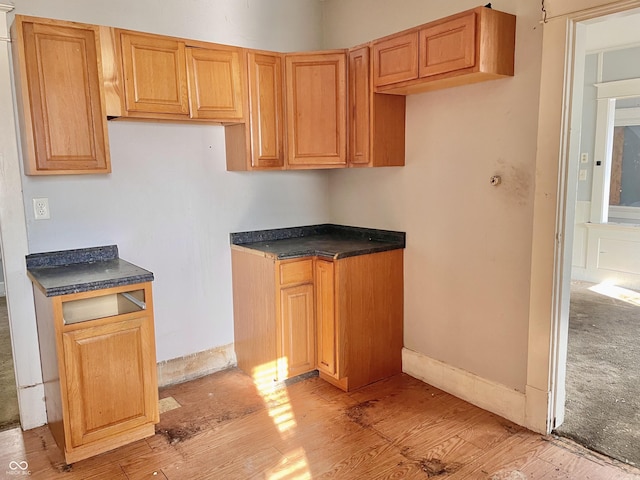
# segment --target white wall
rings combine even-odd
[[[233,333],[229,232],[325,222],[329,220],[328,197],[328,178],[326,172],[231,173],[225,171],[224,129],[216,126],[117,121],[108,123],[113,174],[89,176],[23,177],[29,246],[30,253],[109,244],[118,244],[121,257],[155,272],[154,292],[157,351],[159,361],[178,357],[232,343]],[[102,24],[236,45],[286,51],[317,49],[321,44],[320,7],[316,0],[239,1],[223,0],[193,0],[177,3],[147,1],[16,0],[16,13]],[[49,197],[52,220],[33,221],[31,203],[32,197]]]
[[[331,217],[338,222],[406,231],[405,272],[405,346],[415,352],[523,393],[526,382],[532,235],[534,175],[536,149],[542,33],[539,4],[525,0],[492,2],[493,8],[517,15],[516,61],[514,77],[490,82],[409,96],[407,100],[406,167],[330,172]],[[400,9],[396,3],[383,0],[325,0],[325,47],[343,47],[358,44],[393,32],[477,6],[477,2],[466,0],[457,2],[404,0]],[[490,187],[489,180],[493,174],[501,175],[504,182],[498,187]]]
[[[150,0],[115,0],[106,2],[101,0],[14,0],[15,13],[91,23],[233,45],[279,51],[310,50],[319,48],[321,44],[321,6],[317,0],[226,0],[188,0],[177,2]]]

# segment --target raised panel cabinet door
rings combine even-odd
[[[421,78],[450,72],[466,68],[474,67],[476,62],[476,12],[470,12],[469,14],[420,30],[420,53],[419,74]]]
[[[152,317],[142,316],[137,318],[63,333],[63,343],[68,397],[69,423],[72,447],[76,447],[95,441],[104,439],[143,425],[158,423],[158,396],[156,375],[155,350]]]
[[[188,47],[186,51],[189,81],[189,94],[192,118],[220,120],[243,120],[243,89],[240,62],[240,50],[218,50]]]
[[[373,47],[373,81],[375,87],[411,80],[418,78],[418,35],[416,31],[411,31],[409,33],[374,42]]]
[[[282,70],[282,60],[280,55],[276,54],[272,55],[249,52],[248,57],[249,75],[251,147],[251,165],[258,168],[279,167],[284,166],[284,141],[283,128],[284,116]]]
[[[370,118],[371,94],[369,68],[369,47],[363,47],[349,52],[349,143],[348,156],[350,164],[365,165],[370,162],[370,133],[371,129]]]
[[[25,160],[25,174],[78,173],[110,173],[110,165],[101,75],[98,69],[97,29],[48,24],[26,22],[22,25],[22,39],[18,38],[23,55],[19,54],[21,69],[25,127],[23,134],[28,136]]]
[[[185,46],[184,42],[158,36],[138,34],[121,32],[122,55],[124,74],[126,110],[132,112],[188,115],[189,111],[185,51]]]
[[[299,286],[284,288],[280,290],[281,306],[281,340],[282,350],[279,360],[282,366],[279,370],[287,372],[287,378],[313,370],[315,366],[315,327],[314,304],[314,284],[304,284]]]
[[[308,167],[337,166],[346,165],[346,55],[342,53],[328,53],[324,54],[303,54],[289,55],[285,56],[286,72],[286,91],[288,150],[288,164],[292,167]]]
[[[333,262],[317,259],[315,265],[315,289],[316,311],[316,333],[317,355],[317,368],[322,371],[332,376],[337,377],[337,332],[335,321],[334,267]]]

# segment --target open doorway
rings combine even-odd
[[[2,256],[0,251],[0,430],[11,428],[19,424],[20,420],[19,415],[16,382],[14,368],[8,312],[4,282],[4,270],[2,262]]]
[[[637,367],[640,363],[640,245],[640,28],[640,11],[631,11],[585,22],[583,31],[584,53],[576,51],[575,82],[584,81],[576,91],[582,91],[581,118],[572,120],[574,126],[580,122],[579,150],[571,148],[569,162],[573,162],[577,178],[569,315],[564,422],[555,431],[575,439],[591,448],[628,463],[640,465],[640,372]]]

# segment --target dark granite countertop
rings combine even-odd
[[[286,259],[313,256],[317,256],[335,259],[405,248],[405,233],[393,231],[363,228],[330,224],[234,233],[230,235],[231,244],[258,251],[277,259]]]
[[[27,270],[29,277],[47,297],[63,295],[152,281],[154,278],[153,273],[119,258],[117,245],[32,254],[26,256]]]

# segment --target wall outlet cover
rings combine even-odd
[[[39,220],[50,219],[50,211],[49,207],[48,198],[33,198],[34,219]]]

